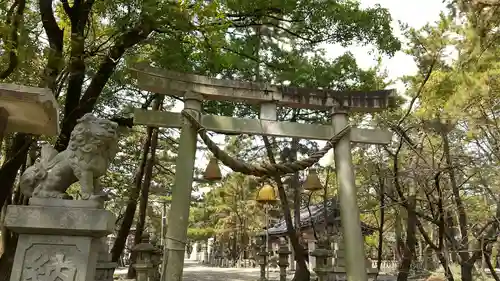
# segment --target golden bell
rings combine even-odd
[[[221,172],[219,167],[218,162],[216,158],[211,158],[207,166],[203,175],[203,177],[205,180],[212,181],[221,180],[222,178]]]
[[[303,185],[304,189],[313,192],[311,191],[316,191],[324,189],[317,174],[316,169],[310,168],[306,180]]]
[[[269,184],[265,184],[258,192],[256,197],[256,201],[259,203],[264,204],[269,203],[267,204],[271,204],[277,201],[277,200],[274,188],[270,185]]]

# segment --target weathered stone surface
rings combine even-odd
[[[58,207],[77,208],[103,209],[105,200],[64,200],[52,198],[41,198],[33,197],[29,199],[29,205],[32,206]]]
[[[207,100],[221,100],[242,101],[248,103],[255,103],[272,102],[282,106],[289,107],[327,110],[339,102],[346,106],[350,107],[351,111],[380,111],[394,106],[394,90],[381,90],[365,92],[361,91],[338,91],[327,89],[298,88],[289,86],[279,86],[262,83],[248,82],[213,78],[205,76],[177,72],[151,67],[145,63],[140,63],[130,70],[137,79],[138,88],[161,94],[183,96],[187,89],[200,94]]]
[[[58,207],[36,206],[30,206],[10,205],[7,210],[7,214],[5,220],[6,227],[17,233],[24,234],[58,235],[79,236],[102,237],[112,232],[114,228],[114,217],[111,212],[101,209],[79,208]]]
[[[96,268],[95,281],[113,281],[114,272],[118,264],[114,262],[111,262],[111,257],[108,251],[107,239],[108,238],[104,237],[100,239],[99,251],[98,255]],[[93,202],[91,201],[79,201],[82,202]]]
[[[43,145],[40,160],[26,170],[21,177],[20,182],[21,190],[25,196],[31,197],[54,198],[66,199],[70,198],[66,191],[76,181],[80,182],[82,199],[93,199],[102,200],[106,197],[100,186],[99,178],[106,173],[109,163],[114,157],[117,151],[118,131],[118,124],[109,120],[97,118],[91,114],[85,114],[78,122],[71,134],[67,149],[61,152],[56,151],[50,144]]]
[[[232,133],[237,132],[241,134],[262,135],[281,137],[294,137],[302,139],[310,139],[327,140],[331,139],[334,134],[332,126],[327,125],[307,124],[258,119],[247,119],[210,115],[203,115],[200,121],[204,128],[210,131],[221,133]],[[183,119],[181,113],[135,109],[134,112],[134,123],[140,125],[181,128]],[[380,144],[389,144],[393,136],[391,132],[378,129],[351,128],[349,135],[351,142],[357,143]]]
[[[114,272],[117,266],[117,263],[111,262],[98,262],[96,268],[96,270],[95,281],[110,281],[114,280],[113,278]]]
[[[11,84],[0,84],[0,107],[3,107],[8,113],[8,119],[6,129],[6,133],[19,132],[36,134],[54,136],[59,134],[59,127],[58,104],[51,90],[44,88],[37,88]]]
[[[11,281],[30,281],[34,280],[55,281],[94,281],[95,271],[95,265],[97,262],[97,253],[95,250],[95,242],[97,240],[90,237],[74,236],[26,235],[21,234],[19,238],[11,277]]]
[[[54,207],[54,205],[71,205],[67,202],[59,202],[51,201],[49,206],[8,206],[5,222],[5,226],[15,232],[20,233],[10,281],[95,281],[97,260],[102,249],[102,237],[112,232],[115,219],[111,212],[101,209],[65,207]]]

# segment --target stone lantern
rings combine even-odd
[[[282,242],[278,251],[279,259],[278,266],[279,264],[280,270],[280,281],[286,281],[286,270],[289,265],[289,261],[288,260],[291,253],[288,246],[286,242]]]
[[[334,256],[329,246],[328,239],[319,239],[316,249],[312,251],[311,255],[316,258],[316,267],[313,269],[317,276],[319,281],[324,281],[328,280],[329,273],[333,272],[333,268],[329,265],[332,264],[327,260]]]
[[[259,256],[260,273],[260,277],[259,281],[267,281],[266,274],[266,268],[268,260],[269,253],[266,251],[266,247],[265,245],[261,245],[260,248],[260,250],[257,255]]]
[[[149,243],[149,235],[144,233],[141,239],[141,243],[136,245],[132,250],[137,253],[137,257],[136,264],[133,265],[137,273],[137,281],[148,281],[150,272],[153,268],[153,256],[157,249],[153,245]]]
[[[159,281],[160,279],[160,274],[159,267],[162,262],[162,260],[163,252],[161,248],[155,247],[155,249],[152,255],[152,263],[153,267],[149,276],[150,280],[151,281]]]

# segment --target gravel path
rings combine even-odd
[[[185,264],[183,274],[183,280],[186,281],[253,281],[258,280],[260,275],[258,268],[221,268],[204,266],[195,261],[185,260]],[[272,268],[269,273],[269,280],[279,280],[279,272]],[[115,275],[125,275],[127,271],[126,267],[115,270]]]
[[[258,280],[260,275],[258,268],[226,268],[208,267],[200,265],[191,261],[186,261],[184,272],[183,276],[185,281],[253,281]],[[279,276],[278,272],[272,272],[268,273],[271,280],[278,280]]]

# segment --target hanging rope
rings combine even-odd
[[[310,167],[319,161],[339,140],[350,132],[350,126],[348,125],[329,140],[323,148],[313,154],[307,159],[286,163],[269,164],[265,163],[258,165],[252,165],[241,161],[232,157],[218,147],[216,143],[211,140],[207,133],[207,131],[198,120],[187,111],[183,109],[182,114],[192,125],[197,131],[200,137],[208,148],[213,154],[218,159],[225,165],[231,168],[233,171],[258,177],[292,174]]]

